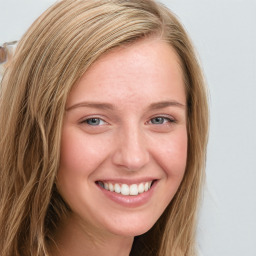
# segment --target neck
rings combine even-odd
[[[97,256],[101,255],[108,256],[129,256],[131,249],[133,241],[133,237],[125,237],[98,230],[95,228],[90,227],[90,225],[86,224],[82,224],[74,218],[70,218],[62,223],[62,224],[57,231],[55,237],[55,242],[54,246],[51,246],[51,256],[84,256],[88,255],[93,256]]]

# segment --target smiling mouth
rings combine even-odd
[[[106,190],[112,192],[126,196],[137,196],[138,194],[142,194],[148,191],[152,186],[155,180],[151,180],[153,181],[143,182],[142,182],[138,184],[130,184],[132,185],[125,184],[108,182],[98,181],[96,183],[97,185]]]

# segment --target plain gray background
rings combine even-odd
[[[256,256],[256,128],[256,22],[256,0],[162,0],[181,20],[193,41],[198,53],[209,88],[209,95],[211,115],[210,139],[208,148],[207,171],[207,176],[204,199],[200,216],[198,231],[198,242],[200,254],[204,256]],[[0,0],[0,45],[9,41],[18,40],[37,16],[55,1],[51,0]]]

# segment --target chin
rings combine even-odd
[[[109,231],[114,234],[119,236],[132,237],[138,236],[143,234],[149,231],[153,226],[157,220],[155,221],[145,221],[145,218],[140,218],[139,220],[135,221],[128,220],[124,223],[120,223],[117,225],[108,228]]]

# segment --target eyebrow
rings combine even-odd
[[[66,111],[69,111],[73,109],[81,107],[85,107],[101,109],[113,110],[114,108],[114,106],[112,104],[106,103],[89,102],[88,102],[80,102],[82,103],[78,103],[71,106],[66,109]]]
[[[170,100],[172,101],[165,101],[153,103],[149,106],[149,109],[159,109],[167,107],[172,106],[183,108],[187,107],[186,106],[186,105],[176,101]]]
[[[76,108],[83,107],[93,108],[109,110],[114,110],[115,108],[115,106],[109,103],[105,103],[89,102],[82,102],[73,105],[67,108],[66,111],[68,111],[72,110]],[[186,106],[186,105],[176,101],[171,100],[169,101],[163,101],[150,104],[151,105],[147,108],[150,110],[151,109],[158,109],[165,108],[171,106],[182,108],[185,108]]]

